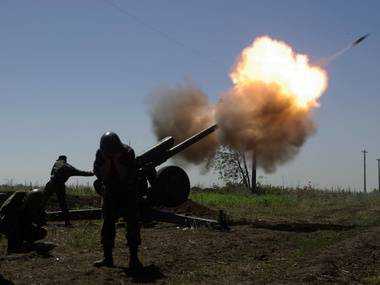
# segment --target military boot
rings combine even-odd
[[[142,270],[143,269],[143,265],[140,261],[138,257],[138,248],[136,247],[131,247],[130,250],[129,266],[129,270],[134,271],[132,272],[137,272]]]
[[[113,260],[112,249],[104,249],[104,258],[95,262],[94,261],[94,266],[97,267],[113,267],[114,265]]]

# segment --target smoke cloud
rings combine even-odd
[[[154,132],[157,138],[161,139],[167,136],[173,136],[176,143],[179,143],[200,131],[208,127],[214,123],[214,111],[208,100],[206,94],[191,82],[187,82],[174,88],[159,88],[151,95],[151,104],[150,113]],[[215,134],[211,134],[187,149],[187,150],[179,154],[181,158],[190,163],[199,164],[205,160],[213,156],[218,146],[217,138]]]
[[[220,101],[215,105],[210,104],[205,93],[191,83],[187,83],[174,88],[162,88],[154,93],[151,111],[152,122],[155,134],[160,139],[166,136],[173,136],[179,142],[193,135],[197,132],[215,123],[219,124],[218,137],[214,134],[200,141],[182,154],[183,158],[190,162],[198,164],[212,157],[219,145],[229,146],[236,150],[251,152],[256,156],[257,165],[267,172],[274,172],[276,167],[292,159],[298,152],[309,136],[315,133],[316,127],[311,117],[312,109],[319,106],[318,100],[327,88],[327,74],[321,67],[310,65],[308,57],[302,54],[298,54],[286,43],[264,36],[254,40],[251,45],[244,49],[238,58],[234,67],[230,74],[233,84],[230,90],[221,95]]]
[[[300,148],[308,137],[315,132],[315,125],[310,117],[310,113],[305,109],[301,109],[294,105],[294,101],[288,96],[282,93],[280,87],[275,84],[265,84],[261,82],[254,82],[243,87],[236,87],[224,95],[217,107],[216,115],[216,119],[219,125],[222,143],[236,149],[243,151],[251,151],[256,155],[257,164],[267,172],[273,172],[277,166],[291,159],[299,152]]]

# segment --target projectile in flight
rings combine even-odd
[[[365,35],[355,40],[352,44],[352,46],[356,46],[357,45],[370,35],[371,34],[365,34]]]

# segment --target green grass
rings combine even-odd
[[[94,234],[94,232],[98,232],[100,225],[100,221],[88,221],[81,227],[75,227],[72,229],[70,229],[70,234],[65,242],[68,245],[73,248],[81,249],[86,248],[93,248],[98,247],[99,243],[99,234]],[[53,239],[58,233],[53,231],[52,235]]]
[[[190,198],[202,204],[212,208],[225,210],[231,216],[235,219],[286,219],[338,223],[348,223],[356,225],[365,226],[380,224],[380,195],[379,191],[368,194],[341,191],[337,192],[325,191],[307,188],[285,189],[269,186],[262,186],[260,195],[253,195],[247,190],[238,186],[229,185],[224,187],[217,187],[206,189],[201,189],[194,187],[191,192]],[[67,190],[68,195],[84,197],[85,196],[90,197],[96,195],[95,191],[88,185],[86,186],[70,186]],[[32,186],[16,185],[12,186],[6,185],[0,186],[0,191],[29,190],[36,187]],[[81,205],[72,204],[71,207],[76,209],[81,207]],[[56,203],[55,198],[52,196],[52,203]]]
[[[364,284],[375,285],[379,285],[380,283],[380,275],[376,276],[373,276],[366,278],[362,281],[364,281]]]
[[[348,223],[356,225],[365,226],[380,224],[380,192],[375,192],[368,194],[346,193],[328,193],[321,191],[289,191],[291,190],[280,191],[272,189],[260,195],[253,195],[249,193],[240,191],[232,192],[224,191],[194,191],[191,195],[191,199],[204,205],[218,209],[222,209],[235,218],[239,218],[256,219],[257,218],[305,220],[312,221],[338,223]]]
[[[88,185],[67,185],[66,189],[68,194],[80,196],[92,196],[97,195],[94,189]],[[28,191],[39,188],[43,188],[45,186],[16,184],[17,185],[0,185],[0,192],[11,192],[20,190],[27,191]]]
[[[311,189],[283,189],[272,187],[266,187],[260,195],[254,195],[243,189],[235,188],[193,189],[190,198],[208,207],[225,210],[229,216],[235,219],[264,219],[277,223],[286,222],[291,223],[301,221],[316,223],[352,224],[362,226],[380,225],[380,193],[362,194],[340,192],[336,193],[319,191]],[[173,284],[196,284],[211,283],[217,284],[221,281],[215,276],[221,276],[231,284],[239,283],[243,275],[251,276],[254,271],[256,283],[268,283],[274,280],[279,276],[286,276],[284,272],[296,272],[303,262],[321,254],[340,242],[362,232],[362,228],[356,228],[346,231],[318,230],[314,232],[285,232],[254,229],[249,226],[239,227],[244,238],[242,249],[238,254],[226,255],[219,259],[210,259],[209,254],[204,256],[206,261],[200,263],[198,259],[191,259],[184,264],[185,269],[179,272]],[[49,227],[49,240],[63,246],[62,253],[73,254],[88,254],[101,251],[99,235],[101,221],[85,221],[73,228]],[[172,229],[169,231],[166,227],[158,230],[160,234],[156,235],[156,229],[149,229],[143,230],[145,240],[150,239],[146,244],[151,247],[148,251],[163,246],[158,242],[152,246],[152,242],[164,240],[179,231],[182,235],[176,236],[173,243],[177,243],[179,237],[192,232]],[[190,235],[186,242],[193,238],[200,243],[210,242],[221,255],[229,252],[228,242],[223,246],[211,242],[213,237],[224,235],[226,239],[230,239],[235,234],[216,233],[206,230],[198,230],[193,232],[194,236]],[[73,187],[66,192],[70,195],[85,196],[94,196],[94,191],[89,187]],[[366,284],[380,284],[377,270],[374,275],[371,270],[372,276],[365,275],[365,279],[361,281]],[[125,250],[124,230],[119,228],[117,244],[124,246],[117,249],[121,252]],[[6,239],[0,235],[0,254],[5,253]],[[232,239],[231,248],[240,248],[239,236]],[[252,259],[263,254],[267,255],[266,259]],[[248,229],[252,229],[252,236],[244,235]],[[79,203],[72,206],[76,208],[80,206],[88,207]],[[166,256],[167,259],[175,258],[175,254],[171,257]],[[255,242],[248,244],[246,240]]]
[[[200,202],[200,203],[218,207],[218,206],[225,207],[236,207],[244,205],[245,206],[253,206],[272,207],[276,207],[282,205],[294,205],[296,202],[296,197],[284,196],[268,194],[267,195],[257,196],[237,194],[231,193],[232,194],[210,193],[197,193],[191,195],[191,199]]]

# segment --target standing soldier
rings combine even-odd
[[[94,184],[96,190],[102,196],[103,200],[102,210],[104,219],[101,231],[101,241],[103,248],[104,259],[94,263],[95,267],[106,266],[113,267],[113,250],[116,232],[115,224],[118,218],[122,216],[126,219],[127,225],[127,230],[126,237],[130,253],[129,266],[130,270],[138,270],[142,268],[142,265],[138,258],[138,248],[140,244],[140,231],[138,203],[137,180],[137,170],[134,151],[130,146],[123,144],[117,134],[110,132],[106,132],[101,138],[100,143],[100,147],[97,152],[94,164],[94,173],[98,179]]]
[[[95,175],[92,172],[79,170],[67,163],[67,157],[64,155],[60,155],[57,160],[54,164],[51,173],[51,177],[49,181],[44,188],[50,189],[51,188],[55,190],[57,197],[65,222],[65,226],[69,226],[70,224],[68,207],[66,201],[66,189],[65,184],[71,176],[91,176]]]

